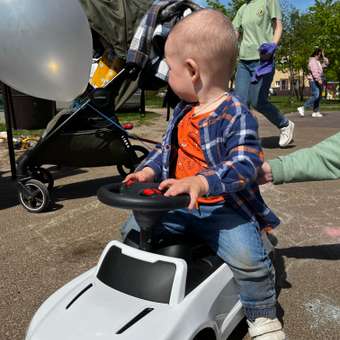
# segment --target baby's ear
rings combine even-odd
[[[186,59],[185,63],[190,75],[191,76],[193,81],[197,80],[199,77],[199,69],[198,65],[194,59],[190,58]]]

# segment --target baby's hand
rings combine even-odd
[[[208,183],[204,176],[199,175],[197,176],[187,177],[179,180],[173,179],[168,179],[161,182],[159,186],[159,190],[163,190],[167,189],[163,196],[176,196],[180,194],[186,193],[190,195],[190,202],[188,208],[190,210],[194,209],[197,199],[201,196],[207,193],[209,189]]]
[[[127,182],[131,183],[138,182],[153,182],[155,175],[154,171],[153,169],[149,167],[145,167],[140,171],[138,171],[128,175],[123,181],[123,183],[127,183]]]

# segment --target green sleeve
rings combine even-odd
[[[245,5],[242,5],[237,12],[232,22],[233,25],[235,30],[239,32],[242,24],[242,17],[243,9]]]
[[[267,6],[269,13],[271,19],[275,19],[274,18],[282,20],[282,14],[280,5],[279,0],[266,0],[268,1]]]
[[[340,133],[337,133],[321,142],[313,147],[299,150],[289,155],[268,161],[272,169],[273,179],[273,183],[277,184],[293,182],[308,181],[339,179],[340,177]]]

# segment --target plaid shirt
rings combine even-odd
[[[215,111],[207,118],[203,119],[199,122],[199,129],[201,146],[208,168],[198,173],[204,176],[210,185],[208,195],[216,196],[221,195],[225,196],[226,204],[230,205],[242,215],[258,222],[261,228],[268,227],[276,227],[280,222],[276,215],[268,208],[260,194],[259,188],[256,182],[258,172],[263,162],[263,154],[258,137],[258,127],[256,119],[236,97],[228,95],[225,101],[217,107]],[[173,117],[169,124],[161,146],[156,147],[140,165],[138,169],[148,166],[152,168],[156,174],[155,180],[160,181],[170,177],[170,162],[171,146],[175,144],[173,139],[177,138],[176,127],[185,114],[191,110],[192,106],[182,102],[175,109]]]
[[[189,0],[156,0],[142,19],[135,33],[130,45],[127,55],[127,63],[136,64],[139,68],[143,69],[148,61],[150,61],[156,71],[155,72],[156,77],[166,81],[168,74],[168,68],[164,60],[164,45],[167,37],[172,27],[184,16],[201,8],[200,6]]]

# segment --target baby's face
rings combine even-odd
[[[173,91],[175,92],[178,97],[187,102],[197,102],[197,97],[195,93],[191,75],[188,66],[185,61],[185,59],[180,52],[180,48],[176,47],[176,39],[170,36],[167,41],[165,47],[165,56],[168,67],[169,67],[168,82]]]

